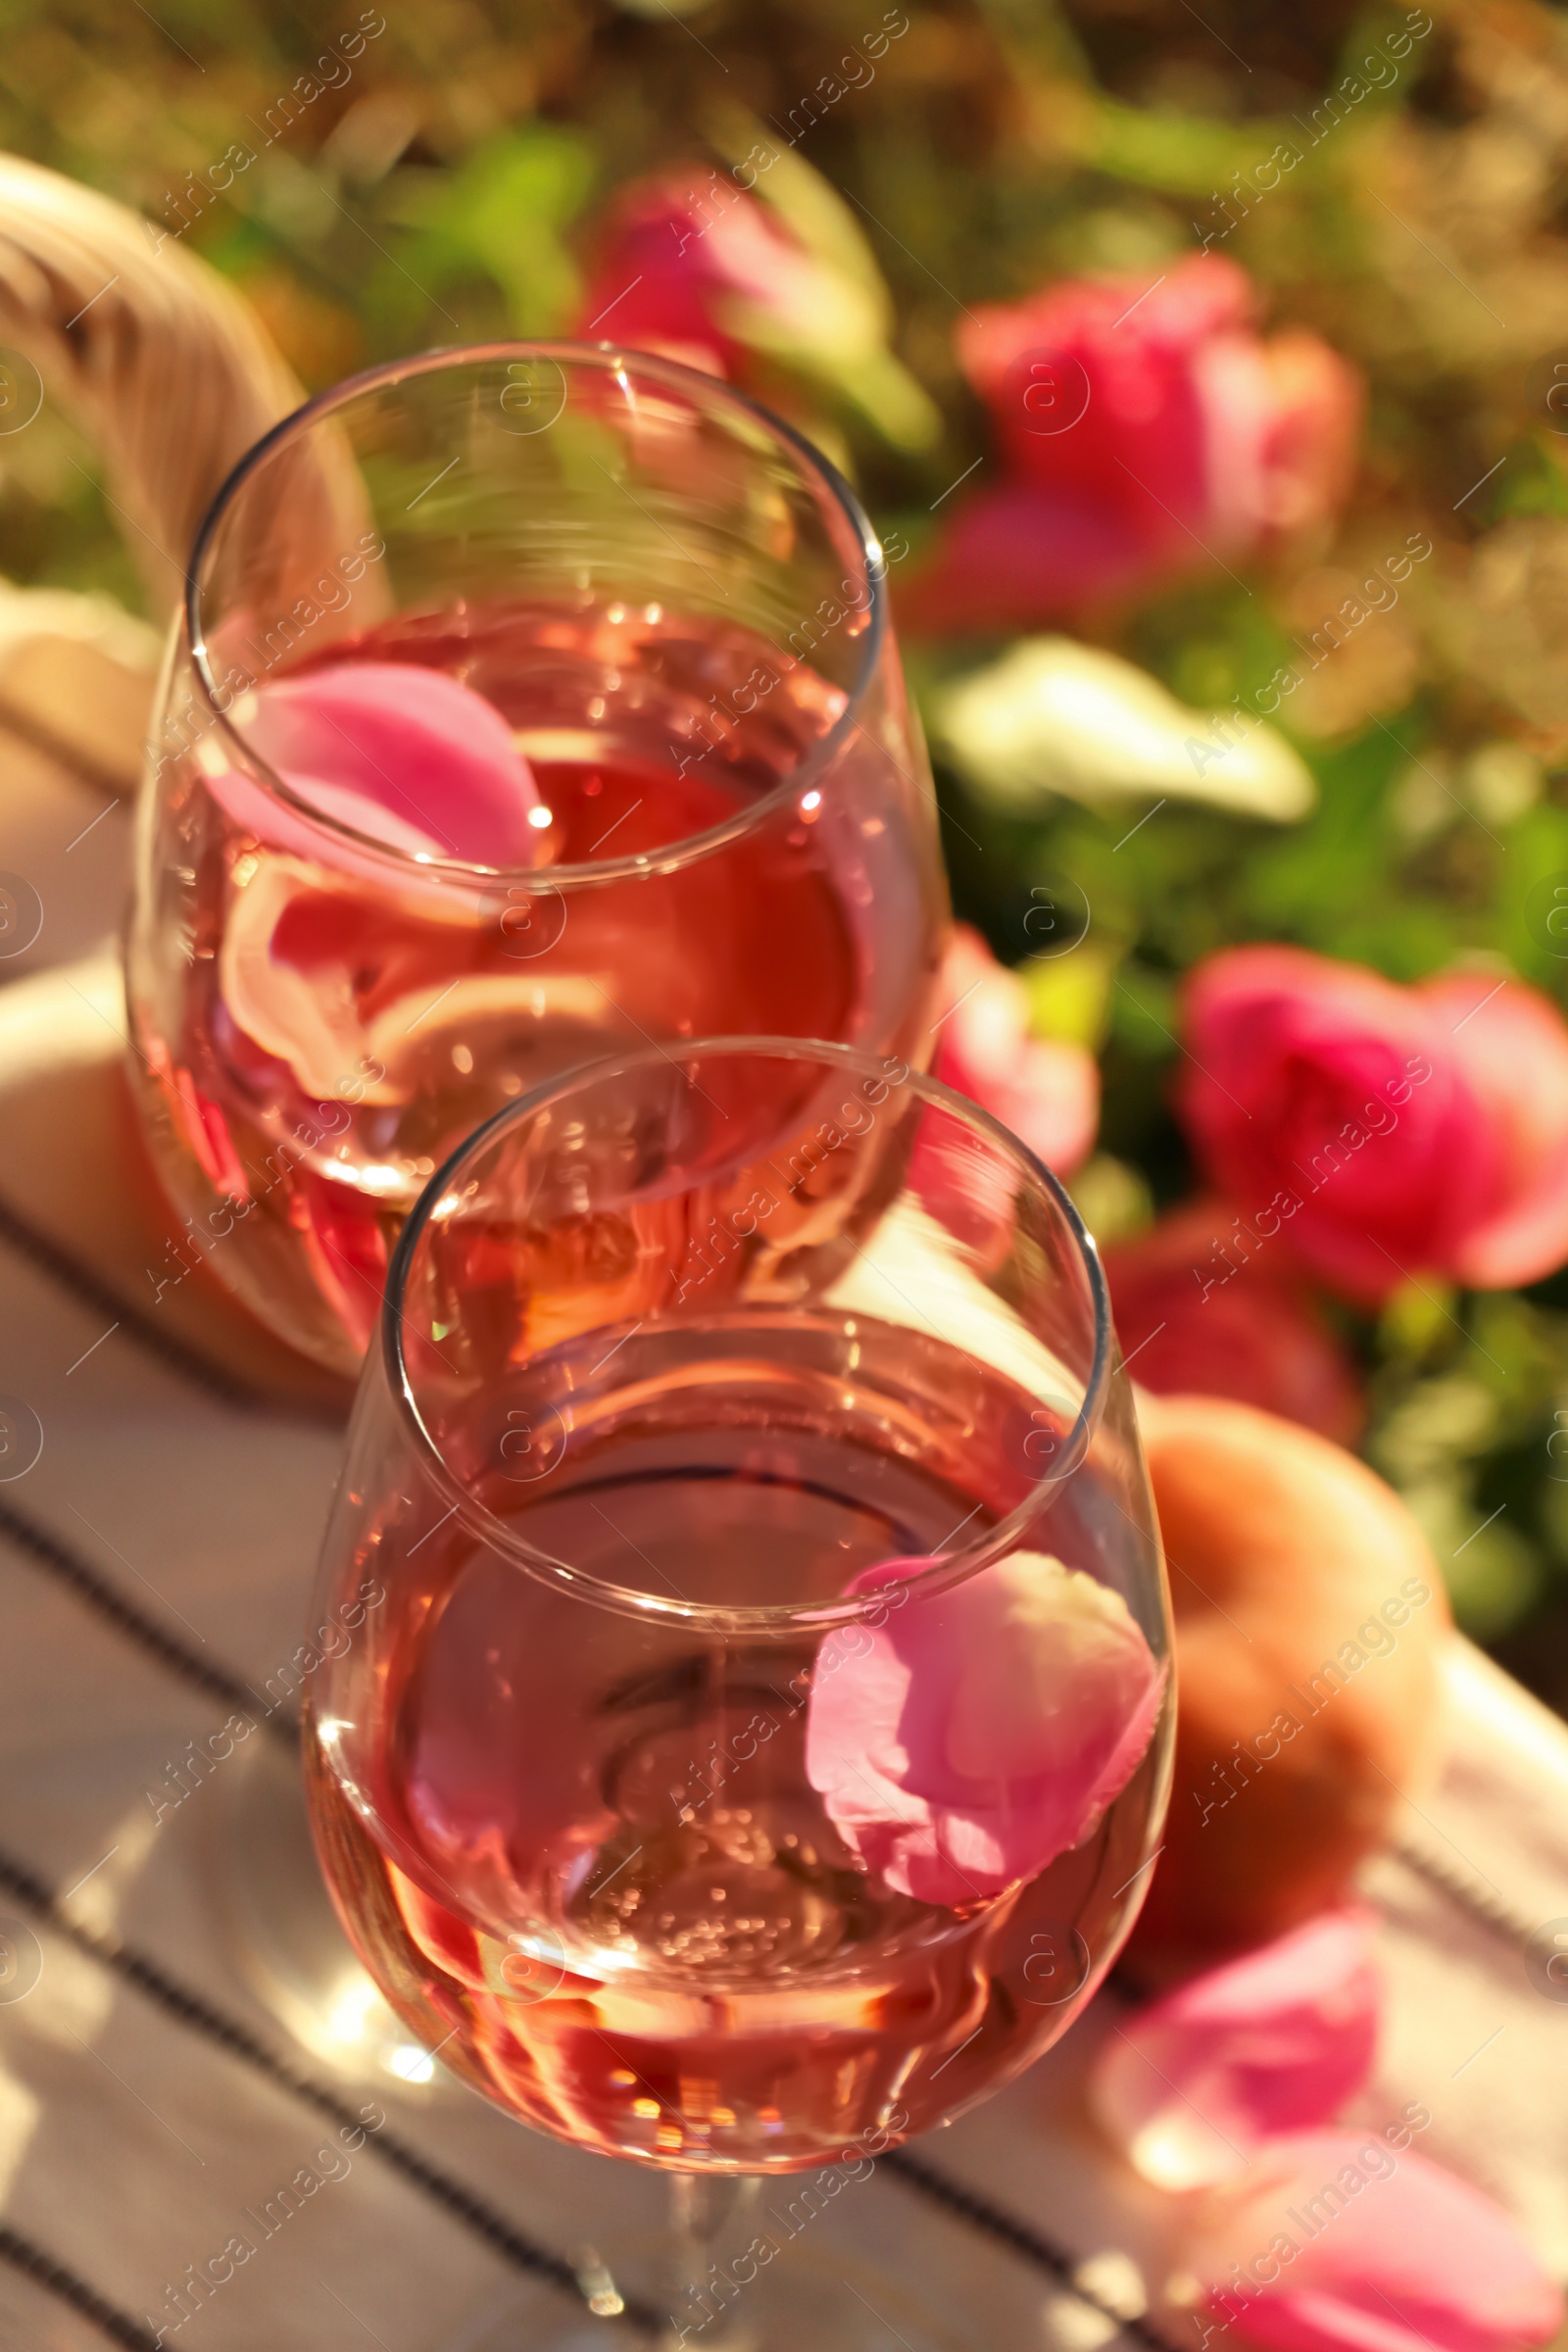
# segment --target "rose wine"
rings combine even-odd
[[[193,1236],[266,1314],[314,1350],[350,1365],[368,1339],[400,1223],[434,1168],[480,1120],[546,1077],[621,1045],[720,1034],[810,1035],[917,1052],[941,931],[928,807],[885,747],[853,730],[824,769],[808,764],[846,708],[842,689],[739,624],[585,601],[580,607],[500,604],[399,617],[288,669],[231,708],[236,730],[270,690],[355,664],[414,664],[458,682],[499,715],[534,780],[525,870],[449,872],[427,853],[396,858],[360,854],[222,767],[235,757],[210,735],[177,806],[160,922],[190,937],[177,994],[157,1004],[133,989],[136,1041],[156,1137],[183,1200],[207,1204]],[[394,777],[385,796],[394,820],[407,813]],[[800,769],[800,794],[769,800]],[[697,857],[679,847],[717,834]]]
[[[1039,1519],[1039,1397],[937,1338],[826,1308],[790,1317],[740,1309],[689,1324],[599,1329],[502,1374],[438,1432],[444,1457],[528,1558],[480,1538],[417,1476],[364,1517],[346,1584],[379,1592],[357,1648],[314,1688],[306,1744],[313,1812],[327,1880],[361,1956],[411,2027],[470,2083],[520,2119],[577,2144],[668,2167],[789,2170],[836,2159],[863,2133],[913,2133],[998,2086],[1057,2036],[1107,1964],[1139,1901],[1162,1769],[1164,1683],[1124,1597],[1149,1571],[1131,1522],[1086,1466]],[[884,1573],[965,1552],[1021,1503],[1036,1508],[1028,1543],[1054,1558],[982,1567],[933,1594]],[[710,1618],[647,1617],[648,1595],[694,1608],[778,1612],[717,1635]],[[1018,1635],[997,1640],[986,1592],[1011,1576]],[[802,1622],[858,1594],[867,1614],[844,1625]],[[885,1717],[889,1675],[906,1677],[892,1741]]]

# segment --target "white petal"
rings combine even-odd
[[[944,688],[934,700],[933,732],[965,778],[985,799],[1026,812],[1052,792],[1090,802],[1152,796],[1204,803],[1280,823],[1298,819],[1312,808],[1316,791],[1309,769],[1283,736],[1249,710],[1203,713],[1187,708],[1145,671],[1118,657],[1056,636],[1021,640],[996,662]]]
[[[305,1094],[318,1101],[335,1100],[345,1075],[356,1071],[368,1043],[359,1018],[346,966],[328,962],[310,975],[271,956],[271,945],[279,920],[298,895],[321,896],[331,889],[317,869],[281,854],[265,858],[248,882],[235,893],[220,955],[220,982],[224,1001],[237,1025],[263,1049],[288,1063]],[[366,1086],[363,1100],[371,1102],[397,1102],[400,1095],[382,1081]]]

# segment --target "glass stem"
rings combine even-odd
[[[669,2323],[662,2339],[661,2352],[757,2352],[760,2332],[748,2320],[746,2287],[720,2257],[720,2242],[749,2216],[761,2188],[759,2176],[711,2175],[677,2172],[670,2174]]]

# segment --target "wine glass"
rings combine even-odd
[[[859,2163],[987,2096],[1056,2039],[1093,1994],[1137,1914],[1167,1799],[1172,1713],[1164,1566],[1096,1251],[1057,1181],[994,1119],[893,1055],[779,1038],[637,1049],[561,1077],[497,1114],[436,1174],[404,1229],[361,1386],[311,1623],[338,1630],[307,1702],[307,1782],[319,1857],[349,1936],[405,2026],[478,2091],[543,2132],[680,2176],[669,2342],[861,2344],[864,2311],[816,2280],[809,2320],[771,2308],[806,2273],[757,2250],[780,2226],[750,2216],[747,2256],[715,2261],[710,2233],[746,2177]]]
[[[196,1247],[264,1322],[324,1364],[352,1373],[369,1339],[397,1232],[428,1177],[476,1123],[553,1073],[613,1046],[745,1029],[819,1035],[917,1057],[948,912],[928,767],[906,703],[889,618],[882,547],[843,479],[791,429],[712,376],[608,345],[507,343],[425,355],[368,371],[309,403],[255,446],[219,494],[198,535],[166,676],[143,810],[127,974],[136,1076],[156,1157]]]

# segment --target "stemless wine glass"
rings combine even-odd
[[[891,639],[882,550],[853,493],[791,428],[709,375],[610,346],[504,344],[425,355],[366,373],[308,404],[255,447],[223,486],[200,530],[166,675],[141,827],[127,979],[141,1099],[169,1189],[210,1263],[268,1324],[327,1365],[354,1370],[371,1332],[396,1233],[432,1170],[479,1121],[552,1073],[617,1045],[742,1030],[822,1035],[918,1057],[947,913],[933,797]]]
[[[326,1658],[308,1695],[306,1780],[323,1871],[359,1955],[407,2025],[473,2086],[523,2121],[580,2146],[711,2180],[861,2162],[995,2091],[1057,2037],[1093,1994],[1137,1914],[1166,1802],[1172,1716],[1164,1574],[1133,1413],[1095,1250],[1057,1181],[995,1120],[903,1061],[831,1045],[767,1038],[637,1051],[566,1075],[493,1117],[436,1175],[405,1228],[363,1380],[311,1622]],[[770,2264],[789,2234],[771,2202],[738,2267],[683,2255],[670,2295],[670,2341],[782,2342],[762,2314],[800,2263]],[[864,2312],[843,2292],[812,2305],[812,2346],[860,2343]]]

